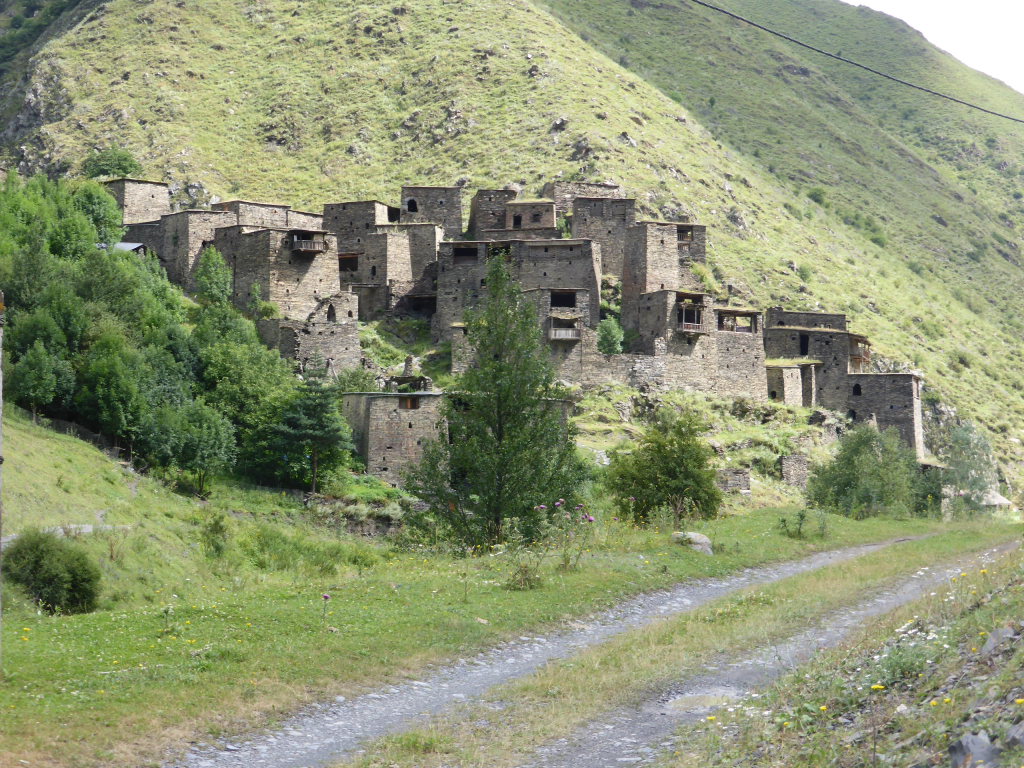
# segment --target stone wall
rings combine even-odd
[[[163,216],[171,213],[170,197],[168,185],[164,183],[123,178],[106,182],[105,186],[113,195],[122,211],[122,221],[124,225],[157,221]]]
[[[524,228],[520,229],[483,229],[478,234],[478,239],[484,241],[500,241],[533,239],[540,240],[560,239],[563,233],[557,228],[529,229]]]
[[[782,326],[787,326],[799,328],[815,328],[841,330],[847,330],[847,320],[845,314],[839,313],[804,312],[786,310],[780,307],[772,307],[766,311],[766,328],[772,328]]]
[[[441,227],[430,223],[406,224],[382,225],[377,227],[377,232],[384,234],[403,234],[408,238],[411,270],[412,279],[419,280],[431,264],[436,263],[439,247],[444,238],[444,233]]]
[[[914,373],[889,373],[885,374],[851,374],[846,378],[849,387],[848,414],[855,421],[874,420],[880,430],[895,427],[906,444],[914,449],[919,459],[924,457],[923,421],[920,394],[920,378]]]
[[[609,275],[621,280],[623,275],[625,253],[626,231],[636,223],[635,199],[619,199],[579,197],[573,201],[571,222],[572,238],[590,239],[600,244],[602,260],[601,270],[603,275]]]
[[[215,211],[229,212],[235,215],[238,224],[256,227],[272,227],[283,228],[288,226],[288,216],[289,206],[236,200],[213,203],[210,208]]]
[[[317,357],[326,362],[328,374],[337,375],[340,371],[360,367],[362,360],[362,354],[357,323],[354,319],[337,322],[305,322],[293,320],[267,319],[258,321],[257,326],[261,338],[266,345],[279,351],[282,357],[296,361],[301,368]]]
[[[223,212],[199,210],[185,210],[161,218],[161,244],[157,251],[161,263],[167,272],[169,279],[189,291],[195,291],[195,270],[198,265],[198,258],[204,246],[214,240],[216,229],[236,224],[236,217],[229,212]]]
[[[467,234],[471,239],[486,239],[479,234],[485,230],[496,230],[505,228],[505,208],[506,204],[516,199],[517,193],[513,190],[478,190],[471,201],[469,223]]]
[[[769,324],[764,331],[766,353],[769,358],[782,359],[809,358],[821,362],[815,373],[815,402],[826,408],[845,411],[847,407],[848,389],[846,380],[849,372],[850,335],[847,331],[808,327],[775,327]]]
[[[808,479],[810,472],[809,460],[807,456],[797,454],[781,456],[779,460],[781,475],[783,482],[802,489],[806,489]]]
[[[503,228],[510,230],[527,230],[540,229],[557,230],[554,203],[548,200],[536,200],[532,201],[512,201],[506,204]]]
[[[358,451],[366,465],[367,472],[395,485],[402,483],[403,473],[421,460],[424,444],[439,436],[441,393],[422,393],[349,393],[343,395],[343,414],[353,430],[353,437]]]
[[[716,471],[716,483],[720,490],[725,493],[749,493],[751,476],[750,470],[746,468],[721,468]]]
[[[803,385],[800,366],[768,366],[767,371],[767,385],[769,399],[786,405],[799,406],[803,405]]]
[[[326,252],[318,253],[294,252],[291,247],[290,231],[285,229],[263,229],[253,230],[240,226],[218,228],[215,235],[214,243],[233,270],[233,301],[242,309],[248,305],[253,284],[258,284],[261,297],[277,305],[285,319],[305,320],[317,307],[321,300],[339,293],[341,289],[338,270],[338,258],[333,235],[325,235]]]
[[[378,201],[358,201],[328,204],[324,205],[323,228],[335,234],[338,242],[339,253],[363,252],[363,238],[376,231],[379,226],[397,223],[399,219],[399,210]]]
[[[624,194],[621,186],[607,182],[579,182],[555,181],[546,183],[541,193],[542,197],[555,201],[556,216],[564,216],[572,213],[573,201],[577,197],[600,198],[623,198]]]
[[[458,239],[462,233],[462,212],[461,187],[406,186],[402,188],[402,199],[400,219],[401,223],[435,223],[443,228],[445,239],[450,240]]]

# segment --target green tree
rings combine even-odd
[[[597,331],[597,346],[599,351],[603,354],[608,355],[621,353],[623,349],[624,332],[618,320],[613,317],[608,317],[600,321]]]
[[[691,514],[704,518],[714,518],[723,498],[716,484],[716,473],[710,465],[715,453],[703,436],[709,427],[696,413],[685,411],[678,413],[663,409],[656,420],[640,439],[631,453],[614,453],[605,480],[614,495],[618,506],[624,515],[632,515],[637,522],[648,523],[656,509],[668,507],[677,518]]]
[[[205,495],[209,477],[223,471],[233,463],[236,451],[233,426],[224,416],[201,400],[195,400],[183,409],[181,421],[182,434],[176,458],[176,462],[180,468],[191,473],[195,481],[196,492],[201,496]]]
[[[944,434],[934,436],[942,442],[937,447],[944,466],[940,474],[942,485],[954,491],[952,505],[955,512],[975,513],[982,510],[986,493],[997,486],[996,466],[988,439],[970,421],[946,430]]]
[[[109,331],[94,343],[86,356],[81,372],[81,387],[76,396],[77,403],[83,415],[103,433],[133,443],[148,408],[141,389],[141,355],[127,343],[125,338]]]
[[[48,352],[40,340],[36,340],[26,353],[15,366],[9,377],[9,387],[15,401],[29,408],[35,421],[39,410],[47,406],[56,398],[58,390],[58,377],[57,366],[59,361]]]
[[[230,301],[232,290],[233,272],[217,249],[212,246],[207,246],[200,254],[195,275],[195,280],[199,298],[211,304],[225,305]]]
[[[131,152],[123,148],[117,147],[111,147],[106,149],[95,151],[82,162],[82,174],[88,178],[105,177],[126,177],[135,176],[142,173],[143,169],[141,165]]]
[[[545,512],[537,507],[555,498],[572,499],[585,474],[575,450],[572,428],[566,417],[563,391],[557,385],[535,310],[512,281],[502,255],[490,258],[486,280],[487,294],[478,310],[467,313],[467,333],[473,361],[440,407],[448,435],[426,444],[422,463],[408,474],[407,486],[430,506],[430,515],[413,516],[413,523],[427,524],[435,520],[449,538],[469,546],[503,541],[511,526],[528,538],[539,536]]]
[[[817,506],[832,512],[860,519],[883,514],[902,515],[926,512],[920,492],[922,481],[914,451],[903,443],[897,431],[891,428],[881,432],[869,424],[861,424],[842,437],[833,460],[812,470],[808,481],[807,498]]]
[[[284,465],[291,464],[301,467],[304,477],[309,479],[311,492],[316,493],[319,474],[322,469],[336,467],[353,448],[350,428],[339,413],[337,392],[326,371],[326,367],[321,361],[307,365],[303,380],[295,396],[286,405],[274,430]]]

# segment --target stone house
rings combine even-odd
[[[439,435],[443,427],[440,423],[441,392],[371,392],[367,393],[344,393],[342,413],[352,429],[354,442],[358,453],[364,460],[367,472],[396,485],[401,483],[403,473],[422,459],[424,444]]]

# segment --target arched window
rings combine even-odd
[[[333,305],[329,305],[327,312],[327,322],[336,322],[336,311]]]
[[[412,198],[407,200],[407,208],[408,212],[413,213],[418,212],[418,204],[416,200]]]
[[[853,386],[852,391],[852,396],[862,396],[862,389],[861,384],[858,383]]]

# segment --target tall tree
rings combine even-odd
[[[208,246],[200,254],[195,276],[198,294],[201,299],[212,304],[228,304],[231,295],[233,276],[232,271],[218,250],[212,246]]]
[[[478,310],[467,313],[467,330],[472,362],[441,407],[442,420],[447,424],[447,435],[426,445],[422,463],[408,475],[407,487],[429,505],[431,515],[451,538],[469,546],[499,542],[507,535],[511,519],[526,537],[537,535],[545,512],[538,507],[556,498],[571,499],[585,472],[576,454],[572,428],[565,412],[564,392],[558,388],[533,305],[525,300],[510,275],[502,254],[490,258],[486,279],[487,295]],[[425,515],[412,521],[426,523]]]
[[[192,473],[195,480],[196,492],[201,496],[205,494],[209,477],[231,465],[235,456],[235,447],[234,430],[227,418],[201,400],[196,400],[188,404],[183,411],[182,418],[183,433],[177,458],[178,465],[184,470]]]
[[[321,360],[307,365],[303,380],[294,398],[285,406],[279,422],[274,429],[280,449],[285,456],[300,457],[301,465],[307,469],[311,492],[315,493],[321,468],[337,466],[353,448],[350,429],[338,410],[338,394],[326,371],[326,367]]]

